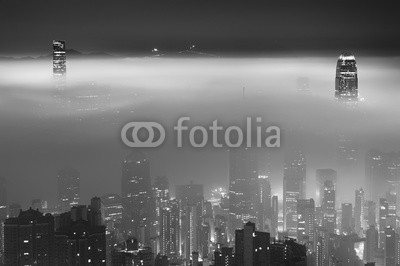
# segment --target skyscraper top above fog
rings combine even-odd
[[[357,100],[358,94],[358,77],[356,60],[354,55],[350,53],[344,53],[339,56],[337,63],[336,69],[335,86],[335,94],[336,98],[340,99]]]
[[[66,50],[65,41],[63,40],[53,40],[53,73],[55,74],[64,75],[66,72]]]

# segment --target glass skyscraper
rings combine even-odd
[[[128,235],[137,237],[140,242],[147,244],[150,242],[150,228],[151,224],[150,219],[150,210],[149,208],[152,189],[150,173],[150,163],[146,156],[141,152],[137,151],[138,152],[133,152],[126,157],[122,164],[122,173],[121,192],[123,200],[124,214],[124,223],[126,232]]]
[[[56,82],[61,84],[65,82],[66,74],[66,50],[65,41],[63,40],[53,40],[53,77]]]
[[[242,227],[245,222],[252,221],[257,221],[257,215],[256,213],[259,200],[259,191],[257,188],[258,178],[257,155],[253,150],[246,148],[239,148],[230,150],[229,155],[229,180],[230,220],[230,236],[233,238],[234,230]]]
[[[297,236],[297,200],[305,198],[306,170],[306,159],[304,155],[300,150],[296,150],[289,154],[285,159],[284,167],[283,188],[283,195],[284,227],[287,232],[289,237],[296,238]]]
[[[356,102],[358,99],[358,78],[356,61],[354,55],[349,53],[344,53],[339,56],[337,63],[336,69],[335,88],[335,95],[337,99],[342,100],[346,102]]]

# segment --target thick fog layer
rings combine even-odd
[[[172,127],[180,116],[187,116],[191,118],[190,126],[199,125],[210,126],[215,119],[224,126],[244,124],[247,116],[262,117],[264,125],[279,125],[282,131],[281,148],[270,149],[272,164],[272,189],[281,199],[284,151],[298,145],[305,151],[307,162],[307,197],[314,197],[315,187],[315,168],[337,168],[337,153],[339,136],[344,136],[353,142],[357,150],[357,173],[350,178],[338,176],[338,190],[340,201],[353,201],[355,188],[364,187],[364,168],[365,152],[372,147],[387,151],[400,151],[400,121],[399,58],[357,58],[359,85],[359,101],[356,105],[348,106],[335,100],[334,95],[335,70],[337,57],[324,58],[184,59],[150,58],[98,60],[70,60],[67,65],[67,83],[65,87],[56,87],[52,80],[52,64],[50,60],[14,61],[0,61],[0,174],[8,178],[10,201],[19,201],[26,207],[32,198],[40,198],[54,202],[56,198],[57,170],[66,165],[72,165],[80,171],[82,201],[86,202],[96,193],[120,192],[121,162],[130,149],[123,145],[120,139],[120,132],[123,125],[131,121],[157,121],[167,128],[167,142],[159,148],[145,150],[151,161],[152,176],[166,175],[172,184],[183,184],[191,181],[205,184],[206,193],[214,186],[228,187],[228,158],[226,149],[209,147],[198,149],[187,147],[180,149],[176,148]],[[298,79],[308,81],[309,87],[299,91]]]

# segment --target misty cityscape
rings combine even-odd
[[[394,8],[365,4],[360,13],[352,13],[359,5],[350,2],[345,10],[337,4],[292,4],[293,11],[277,4],[243,4],[122,3],[118,5],[99,1],[97,10],[89,3],[50,5],[31,3],[21,10],[13,3],[6,1],[0,3],[0,29],[7,38],[1,38],[0,46],[0,265],[43,265],[240,266],[292,265],[317,266],[400,266],[400,145],[399,68],[397,16]],[[380,18],[375,23],[371,18],[374,14]]]
[[[363,149],[351,131],[338,121],[342,128],[330,135],[329,128],[316,130],[313,137],[334,138],[332,159],[310,167],[308,163],[314,158],[312,153],[307,153],[307,128],[286,128],[287,124],[276,117],[280,110],[276,110],[273,117],[283,130],[283,152],[265,148],[221,148],[204,147],[202,151],[173,149],[173,140],[154,155],[150,150],[133,148],[130,152],[119,143],[121,158],[114,174],[119,176],[120,190],[114,185],[99,192],[85,188],[85,178],[71,159],[51,175],[56,182],[48,182],[40,197],[34,191],[26,193],[32,200],[19,201],[12,192],[13,181],[6,176],[1,178],[2,242],[2,255],[5,265],[29,264],[33,261],[46,265],[282,265],[361,265],[366,261],[384,265],[396,265],[398,257],[397,212],[399,187],[400,153],[370,148],[362,155]],[[83,82],[71,75],[73,64],[67,69],[67,53],[65,41],[53,41],[53,78],[41,83],[51,87],[40,93],[41,99],[47,97],[47,101],[32,100],[31,104],[36,113],[30,117],[39,128],[31,135],[42,133],[46,128],[46,119],[65,120],[69,127],[85,128],[86,123],[98,131],[97,121],[106,129],[110,125],[120,130],[124,122],[147,109],[150,102],[159,103],[157,98],[141,90],[119,92],[123,96],[115,96],[111,86],[102,81]],[[290,101],[293,97],[306,104],[312,99],[326,101],[325,97],[331,97],[328,108],[335,108],[349,119],[368,119],[368,98],[359,96],[357,59],[351,54],[342,54],[331,66],[331,82],[330,96],[313,96],[312,78],[303,75],[293,79],[291,93],[283,96]],[[250,114],[260,107],[259,97],[269,97],[256,88],[238,87],[234,97],[214,94],[222,106],[237,105],[226,113],[238,109],[237,115]],[[183,182],[170,177],[171,168],[156,164],[171,152],[196,160],[199,165]],[[213,163],[192,153],[218,153],[217,159],[224,169],[200,169]],[[35,234],[46,237],[41,250],[36,250],[29,244]],[[225,64],[224,59],[211,58],[204,61],[191,71],[197,71],[209,63]],[[109,63],[131,68],[129,59],[111,59]],[[202,182],[201,173],[208,170],[212,178],[222,174],[222,178]],[[34,232],[24,233],[17,228],[33,221]],[[136,103],[132,106],[124,103],[113,105],[114,100],[121,101],[120,97],[128,97]],[[56,139],[73,139],[78,132],[57,134]],[[215,109],[217,118],[228,116],[213,103],[207,111]],[[252,249],[247,250],[246,234],[255,235],[257,240],[251,241]],[[101,165],[94,163],[93,168],[107,168],[107,156],[102,155]],[[179,165],[177,161],[169,161],[176,167],[191,172],[191,166]],[[32,62],[8,62],[8,64],[29,64]],[[47,191],[55,191],[55,198],[47,195]],[[168,109],[173,102],[158,106]],[[146,63],[157,64],[151,56]],[[193,106],[201,115],[209,115]],[[9,90],[7,97],[17,97]],[[42,140],[43,145],[56,141]],[[270,111],[259,113],[270,117]],[[99,59],[86,64],[103,62]],[[115,142],[120,141],[114,133]],[[173,120],[167,117],[162,122]],[[205,60],[185,58],[184,60]],[[326,126],[321,122],[316,126]]]

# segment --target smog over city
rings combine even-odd
[[[399,18],[393,4],[372,2],[284,2],[280,3],[212,1],[133,2],[129,1],[3,1],[0,7],[0,265],[222,265],[226,266],[299,265],[400,265],[400,92],[400,45]]]

